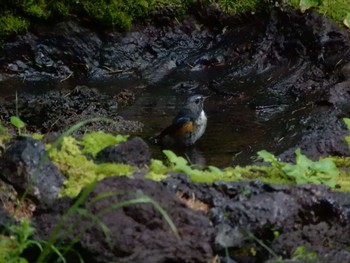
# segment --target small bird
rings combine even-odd
[[[207,125],[207,118],[203,108],[204,101],[207,97],[200,95],[193,95],[186,100],[183,106],[180,111],[173,120],[172,124],[166,128],[156,137],[156,141],[161,143],[163,145],[175,145],[179,146],[186,147],[193,145],[204,133]]]

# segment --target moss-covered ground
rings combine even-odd
[[[135,20],[144,21],[149,18],[153,11],[165,8],[173,11],[174,18],[181,18],[183,15],[192,13],[200,7],[214,5],[220,8],[223,12],[240,15],[249,12],[256,12],[261,8],[266,8],[270,1],[265,0],[164,0],[82,0],[78,1],[64,0],[51,1],[47,0],[3,0],[1,4],[0,13],[0,37],[26,32],[34,23],[46,23],[46,21],[58,21],[70,16],[76,16],[97,23],[107,26],[111,26],[121,30],[128,30]],[[290,0],[289,4],[295,8],[305,11],[309,9],[315,9],[319,12],[328,16],[339,23],[346,23],[345,18],[350,16],[350,6],[347,0]]]
[[[244,181],[259,180],[263,182],[274,184],[291,184],[314,183],[321,183],[342,191],[350,191],[350,172],[347,168],[350,167],[350,157],[331,157],[315,162],[311,161],[297,150],[297,159],[296,164],[284,163],[274,159],[271,166],[267,165],[254,165],[230,167],[222,169],[212,166],[201,168],[196,168],[189,164],[183,157],[177,156],[171,151],[167,150],[163,151],[168,160],[166,161],[152,159],[149,167],[139,168],[134,167],[124,164],[106,163],[102,164],[97,164],[91,159],[86,156],[94,156],[104,148],[110,145],[124,141],[128,138],[124,136],[115,136],[101,132],[87,133],[80,141],[70,136],[65,137],[59,149],[50,149],[50,145],[47,146],[50,157],[56,166],[67,176],[67,180],[61,194],[65,196],[73,197],[79,194],[81,189],[96,179],[100,180],[108,176],[129,176],[139,169],[149,179],[159,181],[168,177],[170,172],[178,172],[187,174],[193,182],[200,182],[211,183],[215,181]],[[268,153],[271,158],[275,158],[273,155]],[[267,151],[262,151],[266,156]]]

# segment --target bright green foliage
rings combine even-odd
[[[50,1],[51,13],[52,14],[60,16],[68,16],[70,12],[70,5],[64,1],[52,1],[51,3]]]
[[[317,7],[320,3],[319,4],[319,0],[300,0],[299,6],[301,11],[304,12],[309,9],[313,7]]]
[[[241,173],[238,169],[232,168],[228,168],[224,170],[211,166],[209,166],[207,170],[201,170],[192,168],[184,158],[176,155],[176,154],[169,150],[164,150],[163,152],[167,157],[169,161],[170,165],[166,166],[159,160],[152,160],[150,168],[150,173],[148,173],[146,177],[157,181],[167,178],[166,172],[181,172],[186,174],[190,177],[192,181],[197,182],[204,182],[211,183],[220,180],[235,181],[241,178]]]
[[[108,26],[115,26],[124,30],[129,29],[132,23],[136,19],[145,19],[154,9],[169,6],[173,8],[175,14],[181,14],[189,8],[188,3],[193,1],[171,0],[168,1],[164,0],[75,0],[77,1],[63,0],[52,1],[50,0],[3,0],[2,5],[2,10],[0,10],[0,35],[7,35],[21,32],[27,29],[29,25],[29,21],[34,19],[53,19],[64,16],[75,15],[87,17],[92,20]],[[19,18],[20,15],[26,18]]]
[[[16,128],[21,129],[19,128],[24,128],[25,126],[25,124],[19,117],[15,116],[11,116],[10,119],[11,124],[15,126]]]
[[[17,116],[11,116],[10,119],[11,124],[16,127],[18,131],[18,135],[21,135],[21,129],[25,127],[25,123]]]
[[[178,156],[174,153],[173,152],[168,150],[164,150],[163,152],[167,157],[169,160],[171,164],[171,168],[173,171],[182,172],[190,176],[191,180],[195,182],[207,182],[209,183],[218,180],[220,180],[223,174],[224,173],[220,170],[219,169],[219,173],[203,170],[194,169],[188,165],[188,162],[182,157]]]
[[[91,0],[92,1],[82,1],[82,6],[88,15],[103,23],[110,25],[116,25],[123,29],[128,29],[131,25],[133,17],[127,13],[127,8],[123,6],[125,4],[121,1],[113,1],[108,2],[103,0],[99,0],[95,1]]]
[[[195,182],[202,182],[211,183],[215,181],[235,181],[240,180],[245,181],[256,180],[260,180],[267,183],[284,184],[294,183],[292,179],[285,176],[281,170],[275,167],[261,166],[249,166],[241,167],[239,166],[222,169],[212,166],[208,166],[206,170],[201,170],[191,167],[185,159],[168,150],[163,151],[169,161],[169,166],[165,165],[161,160],[151,160],[150,171],[145,177],[156,181],[160,181],[168,177],[168,172],[180,172],[185,173]]]
[[[348,130],[350,130],[350,119],[348,118],[343,118],[343,120],[346,125]]]
[[[1,152],[5,149],[6,145],[6,143],[10,141],[12,137],[11,136],[8,132],[8,131],[0,122],[0,152]]]
[[[16,33],[14,34],[20,33],[27,30],[29,25],[29,21],[19,16],[17,16],[8,12],[6,13],[0,14],[0,36],[10,35],[11,34]]]
[[[233,14],[239,14],[249,12],[253,12],[259,9],[262,5],[266,3],[265,1],[259,0],[218,0],[219,5],[225,12]]]
[[[47,5],[45,1],[45,0],[23,0],[19,2],[22,5],[23,9],[24,12],[31,16],[33,16],[39,18],[45,18],[49,17],[50,13],[51,12],[47,9]]]
[[[343,120],[346,125],[348,130],[350,130],[350,119],[348,118],[343,118]],[[350,150],[350,136],[346,135],[344,138],[348,145],[348,146]]]
[[[44,135],[39,133],[34,133],[30,136],[34,139],[37,140],[42,140],[44,137]]]
[[[151,159],[150,172],[144,177],[155,181],[160,181],[165,179],[169,176],[166,173],[170,171],[168,167],[164,165],[162,161],[154,159]]]
[[[294,260],[312,260],[317,259],[317,253],[310,250],[303,246],[298,246],[293,253],[292,258]]]
[[[299,8],[303,12],[311,8],[315,8],[316,11],[327,16],[333,20],[340,24],[342,23],[349,27],[347,24],[349,24],[350,14],[350,7],[349,0],[289,0],[289,4],[295,8]]]
[[[346,25],[349,29],[350,27],[350,12],[348,13],[347,14],[343,21],[344,25]]]
[[[322,0],[321,5],[316,10],[322,14],[324,14],[340,24],[341,24],[348,13],[350,13],[350,5],[348,0]]]
[[[117,175],[130,175],[134,170],[134,168],[125,164],[116,164],[110,163],[100,164],[96,164],[91,160],[86,157],[81,149],[78,141],[72,137],[66,136],[68,137],[64,137],[59,150],[55,148],[50,149],[49,145],[49,155],[53,162],[67,177],[64,189],[62,189],[61,195],[66,196],[74,197],[79,194],[82,188],[88,185],[94,180],[100,180],[108,176]]]
[[[281,162],[278,161],[275,156],[264,150],[257,153],[265,162],[269,162],[276,168],[282,171],[285,176],[293,179],[297,184],[314,183],[318,184],[322,183],[333,188],[336,184],[336,180],[339,175],[339,170],[333,161],[329,159],[322,159],[316,162],[309,159],[301,153],[300,149],[295,150],[296,158],[296,164],[293,164]]]
[[[94,157],[102,150],[107,147],[122,142],[126,141],[129,137],[125,135],[120,135],[114,136],[114,135],[102,132],[92,132],[87,134],[85,134],[80,143],[83,147],[83,152],[85,153],[89,153]]]
[[[18,225],[14,224],[8,226],[7,229],[10,234],[10,236],[0,234],[0,262],[15,263],[25,263],[29,262],[24,258],[21,255],[25,249],[31,246],[37,246],[42,251],[42,247],[40,243],[36,241],[30,239],[31,235],[35,232],[35,228],[32,227],[28,219],[21,219]]]

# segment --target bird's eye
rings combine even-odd
[[[200,98],[197,98],[195,101],[196,104],[199,104],[200,102]]]

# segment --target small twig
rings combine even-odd
[[[107,66],[103,66],[104,69],[108,70],[108,74],[116,74],[126,72],[128,72],[128,69],[113,69]],[[131,70],[130,72],[132,72]]]
[[[306,107],[302,107],[296,110],[292,111],[292,115],[299,111],[306,109]]]
[[[128,70],[122,70],[118,69],[116,70],[112,70],[107,73],[109,74],[116,74],[125,72]]]
[[[61,83],[67,80],[71,77],[72,77],[73,73],[72,71],[67,77],[59,81],[61,82]]]

